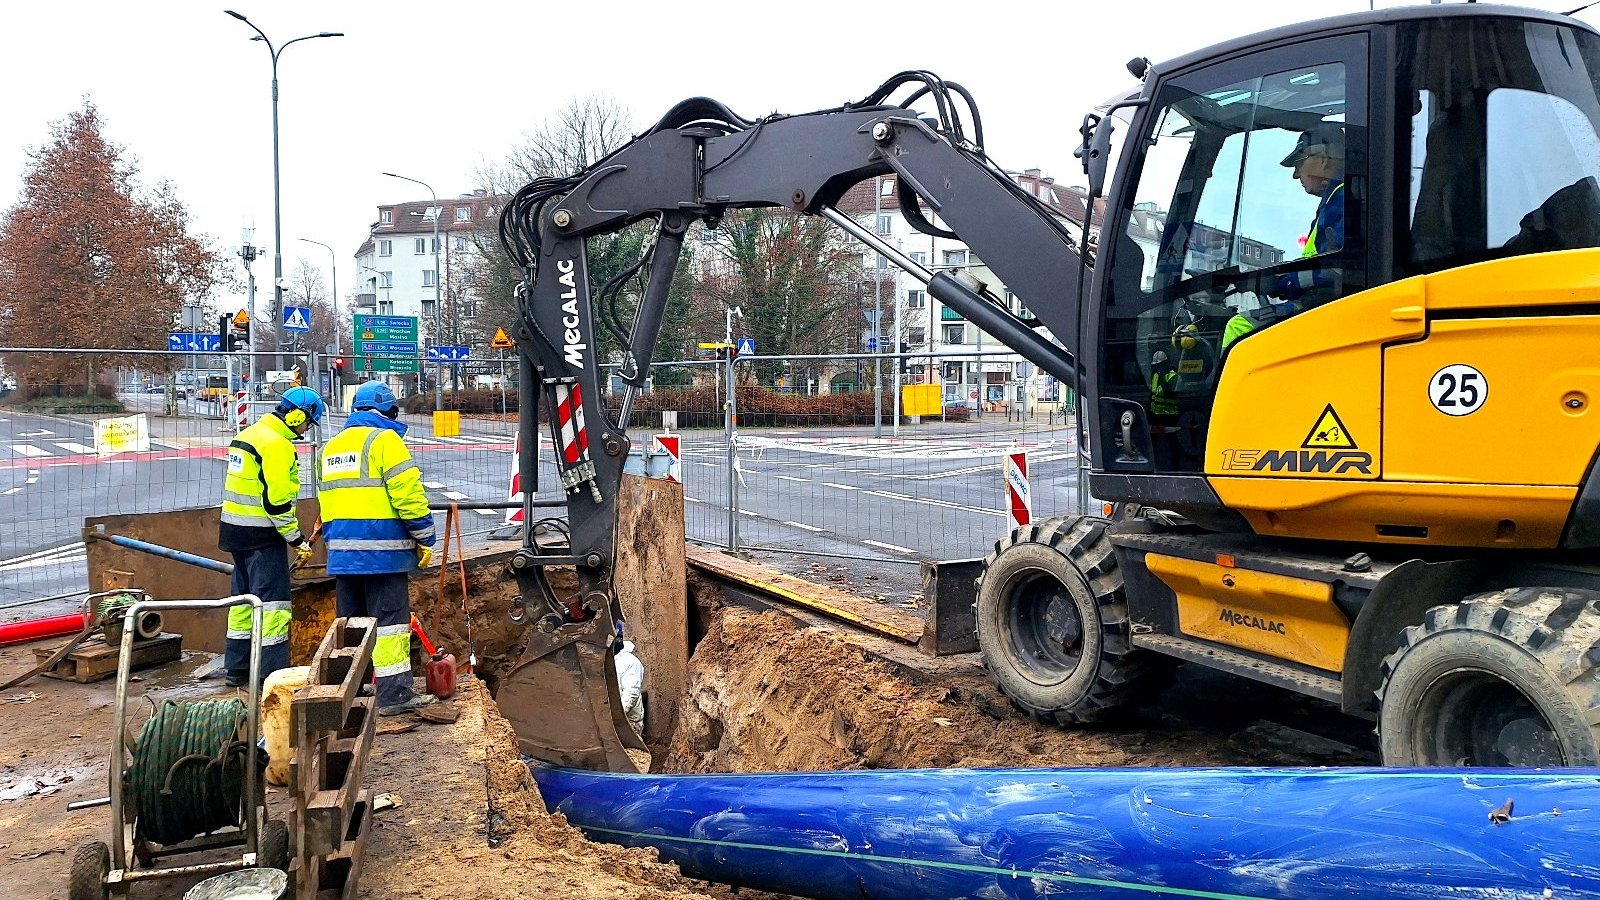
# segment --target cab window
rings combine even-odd
[[[1396,253],[1404,274],[1422,274],[1464,264],[1517,254],[1600,246],[1600,37],[1583,30],[1555,24],[1495,17],[1409,23],[1401,31],[1397,55],[1402,124],[1410,129],[1403,179],[1409,179],[1410,208]]]
[[[1366,131],[1365,39],[1349,36],[1261,53],[1174,78],[1159,88],[1147,119],[1149,134],[1134,182],[1121,193],[1112,258],[1102,332],[1102,395],[1137,402],[1152,430],[1156,470],[1199,471],[1205,426],[1223,360],[1230,346],[1292,315],[1361,289],[1366,281],[1360,194],[1364,182]]]

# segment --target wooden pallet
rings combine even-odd
[[[296,897],[306,900],[353,900],[357,895],[357,886],[372,818],[372,792],[364,789],[356,800],[347,828],[335,852],[322,856],[297,856],[291,867],[291,880],[297,884]]]
[[[121,645],[110,645],[99,635],[89,639],[42,675],[78,683],[90,683],[114,676],[117,670]],[[182,635],[164,632],[152,639],[134,642],[130,660],[131,671],[165,664],[180,658],[182,647]],[[35,648],[36,658],[41,662],[48,659],[56,652],[56,648]]]
[[[376,698],[359,696],[360,687],[371,680],[377,622],[371,618],[337,618],[311,660],[311,681],[293,696],[290,719],[295,752],[290,768],[289,789],[294,802],[289,818],[295,853],[290,874],[299,900],[354,897],[371,816],[371,793],[361,787],[361,778],[374,741],[376,729]]]
[[[371,751],[376,729],[376,698],[364,697],[357,700],[351,707],[346,728],[338,732],[324,734],[315,739],[316,746],[306,756],[306,764],[296,772],[299,756],[291,767],[291,782],[304,788],[296,808],[300,810],[302,828],[300,839],[304,854],[325,855],[337,852],[342,844],[361,790],[360,776]]]

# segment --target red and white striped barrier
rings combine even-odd
[[[664,476],[665,480],[682,484],[681,453],[680,435],[674,434],[661,434],[652,436],[652,453],[665,455],[670,457],[667,470]]]
[[[513,452],[511,456],[511,473],[509,487],[509,501],[521,504],[524,500],[524,495],[520,483],[520,466],[521,454],[520,429],[515,436]],[[521,505],[515,508],[507,510],[505,521],[507,525],[524,522],[524,509]]]
[[[1027,526],[1031,521],[1031,494],[1026,451],[1015,451],[1007,454],[1004,459],[1004,471],[1008,506],[1014,527]]]
[[[241,431],[245,429],[249,423],[247,392],[238,390],[235,395],[235,422],[236,430]]]

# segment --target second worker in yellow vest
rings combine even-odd
[[[409,572],[430,563],[436,536],[421,475],[402,439],[407,427],[395,420],[400,412],[394,393],[382,382],[370,381],[358,387],[345,427],[323,447],[318,474],[318,494],[328,555],[328,573],[336,578],[337,615],[376,617],[378,632],[373,658],[380,715],[396,715],[435,702],[432,696],[413,693],[410,656]]]
[[[277,408],[238,434],[228,447],[218,548],[231,552],[234,564],[231,586],[232,594],[255,594],[263,603],[261,679],[288,664],[291,611],[289,547],[298,549],[296,567],[309,555],[309,545],[299,529],[295,506],[300,489],[299,463],[293,442],[321,420],[326,406],[318,394],[307,387],[294,387],[284,393]],[[226,683],[234,687],[247,682],[252,621],[250,606],[230,607],[225,648]]]

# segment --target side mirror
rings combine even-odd
[[[1090,176],[1090,197],[1104,197],[1106,193],[1106,169],[1110,164],[1110,133],[1116,130],[1113,118],[1106,114],[1094,127],[1094,135],[1088,139],[1088,151],[1083,159],[1083,174]]]

